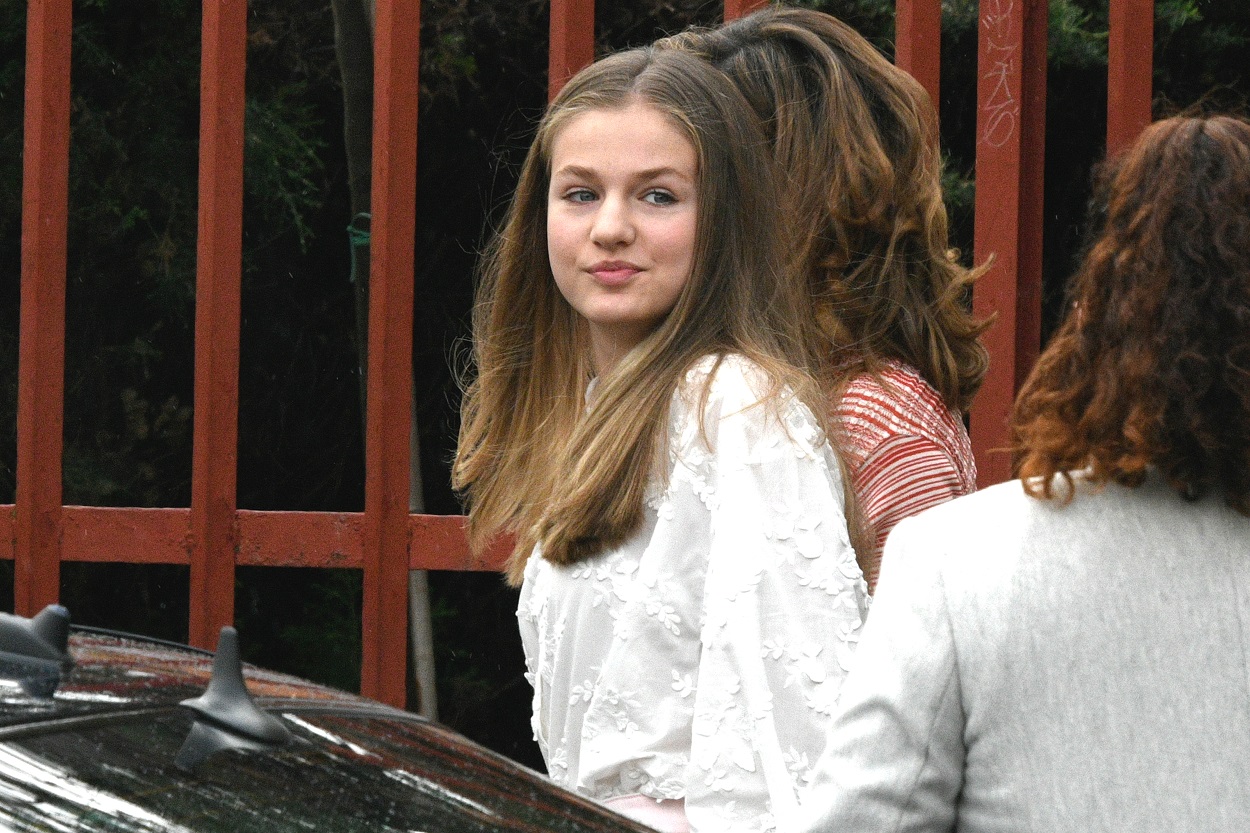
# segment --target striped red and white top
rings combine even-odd
[[[938,393],[911,367],[891,361],[879,375],[865,374],[854,378],[839,401],[833,405],[833,417],[850,472],[852,488],[874,540],[873,552],[861,560],[870,590],[875,586],[886,536],[900,520],[975,489],[976,470],[969,437],[961,417],[946,406]]]

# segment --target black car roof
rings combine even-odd
[[[74,771],[74,790],[47,791],[16,770],[0,772],[0,781],[29,794],[30,802],[0,809],[3,818],[42,818],[41,801],[70,814],[96,811],[80,796],[111,789],[96,782],[124,782],[123,804],[163,815],[196,817],[198,803],[220,794],[223,803],[209,808],[248,818],[284,813],[283,791],[269,792],[262,773],[277,765],[318,778],[371,784],[372,789],[390,796],[385,807],[377,806],[372,792],[355,797],[352,807],[365,806],[369,812],[435,820],[437,829],[579,833],[640,832],[649,829],[554,785],[542,776],[438,724],[372,700],[276,672],[244,665],[244,677],[252,703],[302,736],[289,755],[278,751],[233,759],[224,769],[201,755],[185,766],[180,761],[201,724],[197,709],[184,701],[206,700],[215,657],[183,646],[115,635],[75,632],[68,639],[69,666],[52,663],[52,672],[60,677],[50,697],[12,674],[14,667],[0,668],[0,747],[48,764],[49,771]],[[166,747],[152,764],[115,763],[137,748],[98,746],[80,739],[119,730],[113,737],[135,737],[134,726],[150,727],[155,739],[175,714],[187,716],[197,711],[191,733],[176,756]],[[240,793],[253,793],[250,773],[256,774],[264,800],[242,800],[218,787],[229,777],[243,777]],[[50,672],[47,660],[27,664],[37,675]],[[332,799],[333,814],[342,812],[342,802],[329,792],[315,800]],[[308,738],[319,737],[325,745],[308,755]],[[11,653],[0,658],[0,665],[22,666]],[[217,831],[218,827],[193,824],[186,829]],[[194,776],[202,762],[211,774]],[[402,782],[399,792],[387,791]]]
[[[36,663],[25,664],[11,660],[0,662],[0,729],[86,717],[128,713],[155,708],[173,708],[183,700],[202,695],[212,675],[212,654],[156,640],[92,632],[72,632],[68,648],[74,662],[70,668],[52,672]],[[244,674],[249,691],[260,708],[273,708],[296,703],[306,706],[389,710],[380,703],[288,675],[244,665]],[[32,694],[32,680],[49,673],[58,673],[60,679],[51,698]]]

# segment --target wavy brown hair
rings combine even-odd
[[[966,412],[987,371],[988,354],[977,338],[987,325],[974,319],[966,306],[967,290],[977,274],[960,265],[948,242],[948,222],[941,189],[941,161],[936,136],[936,114],[924,88],[907,73],[891,64],[858,32],[832,16],[807,9],[770,7],[714,29],[693,29],[660,41],[657,46],[699,53],[731,77],[762,120],[788,197],[785,209],[788,226],[798,231],[791,250],[792,268],[807,279],[808,315],[814,315],[825,337],[823,377],[834,392],[862,372],[877,372],[891,359],[914,367],[955,411]]]
[[[1152,468],[1187,499],[1216,491],[1239,512],[1250,515],[1250,124],[1242,118],[1218,115],[1172,117],[1149,126],[1130,149],[1102,167],[1092,204],[1091,241],[1069,287],[1073,305],[1022,390],[1012,415],[1019,472],[1030,495],[1051,498],[1059,475],[1070,488],[1072,471],[1085,469],[1094,484],[1140,485]]]

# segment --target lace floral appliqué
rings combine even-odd
[[[518,614],[534,696],[534,723],[552,779],[600,801],[629,794],[683,799],[694,831],[767,831],[785,823],[802,801],[866,608],[866,589],[846,534],[839,466],[809,410],[791,397],[761,404],[759,398],[769,388],[759,369],[740,357],[728,357],[717,368],[710,358],[696,365],[672,399],[667,448],[644,499],[644,520],[637,534],[617,548],[576,565],[557,567],[536,556],[527,567]]]

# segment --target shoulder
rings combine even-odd
[[[731,353],[723,356],[705,356],[692,365],[682,378],[674,395],[669,427],[678,433],[696,431],[714,445],[717,436],[727,432],[748,434],[753,437],[780,437],[813,449],[820,447],[826,439],[820,423],[808,407],[787,387],[778,383],[766,369],[745,356]]]
[[[983,578],[1003,570],[1022,548],[1018,546],[1026,529],[1036,525],[1030,518],[1040,511],[1053,511],[1055,502],[1037,500],[1026,494],[1020,481],[1012,480],[939,504],[898,522],[886,540],[882,558],[881,581],[885,581],[890,572],[923,570],[952,575],[958,581],[975,577]]]
[[[906,409],[906,403],[916,402],[928,408],[947,409],[937,392],[912,366],[896,361],[888,361],[878,373],[861,373],[851,379],[844,395],[854,400],[867,399],[884,400],[899,408]]]
[[[708,355],[701,358],[687,370],[678,388],[680,396],[688,400],[692,397],[707,398],[744,406],[761,403],[766,399],[773,384],[769,374],[759,365],[742,355],[732,353],[722,356]]]
[[[1120,513],[1141,508],[1145,513],[1163,515],[1179,511],[1192,513],[1197,504],[1180,500],[1159,476],[1153,475],[1138,487],[1126,487],[1114,483],[1100,484],[1089,481],[1081,471],[1075,471],[1066,476],[1059,473],[1052,481],[1052,498],[1034,497],[1025,492],[1024,483],[1017,479],[993,485],[927,510],[903,522],[926,534],[963,529],[965,541],[976,542],[1023,523],[1062,523],[1066,526],[1084,524],[1112,513]]]
[[[679,383],[674,399],[683,411],[699,415],[705,420],[715,421],[738,415],[746,415],[761,411],[774,399],[785,400],[789,392],[779,391],[775,382],[765,369],[742,355],[732,353],[722,356],[711,355],[702,357],[688,369]]]
[[[936,415],[944,419],[952,419],[956,416],[942,399],[939,393],[912,367],[896,362],[890,362],[878,373],[861,373],[850,380],[835,406],[835,410],[853,413],[859,411],[874,411],[886,413],[911,422],[929,421]]]
[[[1115,642],[1117,623],[1153,621],[1162,636],[1175,629],[1176,599],[1198,595],[1209,608],[1216,589],[1229,590],[1228,576],[1244,567],[1245,542],[1250,534],[1250,518],[1238,514],[1213,495],[1191,503],[1154,478],[1134,488],[1113,484],[1092,484],[1074,472],[1072,500],[1036,498],[1026,494],[1020,481],[1008,481],[941,505],[899,523],[887,539],[872,616],[891,608],[936,605],[946,612],[959,640],[971,652],[997,651],[992,645],[1036,648],[1037,633],[1068,641],[1073,634],[1098,632]]]
[[[1169,491],[1165,485],[1152,480],[1136,488],[1091,484],[1075,471],[1070,482],[1059,474],[1054,482],[1052,499],[1028,495],[1021,480],[1007,481],[933,507],[899,522],[886,541],[882,578],[891,570],[915,570],[925,564],[940,574],[943,582],[968,588],[988,587],[1020,573],[1070,572],[1073,562],[1101,563],[1116,556],[1104,544],[1110,538],[1128,547],[1133,539],[1150,548],[1165,539],[1189,537],[1203,512]]]
[[[956,535],[964,541],[983,538],[993,534],[994,530],[1010,527],[1020,516],[1033,510],[1037,504],[1045,503],[1027,495],[1018,479],[990,486],[968,495],[951,500],[928,509],[899,523],[895,530],[908,532],[914,539],[930,535],[933,545],[939,546],[946,542],[948,535]]]
[[[994,485],[966,496],[959,497],[897,522],[885,540],[874,593],[874,603],[869,620],[894,608],[927,610],[945,617],[955,610],[963,622],[980,622],[985,615],[992,618],[1019,603],[1020,572],[1045,571],[1045,547],[1041,559],[1031,548],[1029,528],[1037,525],[1029,516],[1045,506],[1025,493],[1019,480]]]
[[[972,466],[971,445],[961,417],[945,404],[936,390],[913,369],[903,364],[892,362],[879,374],[861,374],[853,379],[831,405],[832,416],[851,455],[857,462],[868,456],[881,444],[898,437],[918,437],[930,442],[947,454],[962,472]]]
[[[879,374],[863,373],[853,378],[834,405],[835,416],[842,418],[862,418],[874,420],[884,428],[891,426],[911,428],[922,431],[936,424],[953,424],[958,418],[943,401],[937,391],[913,369],[900,363],[890,362]]]

